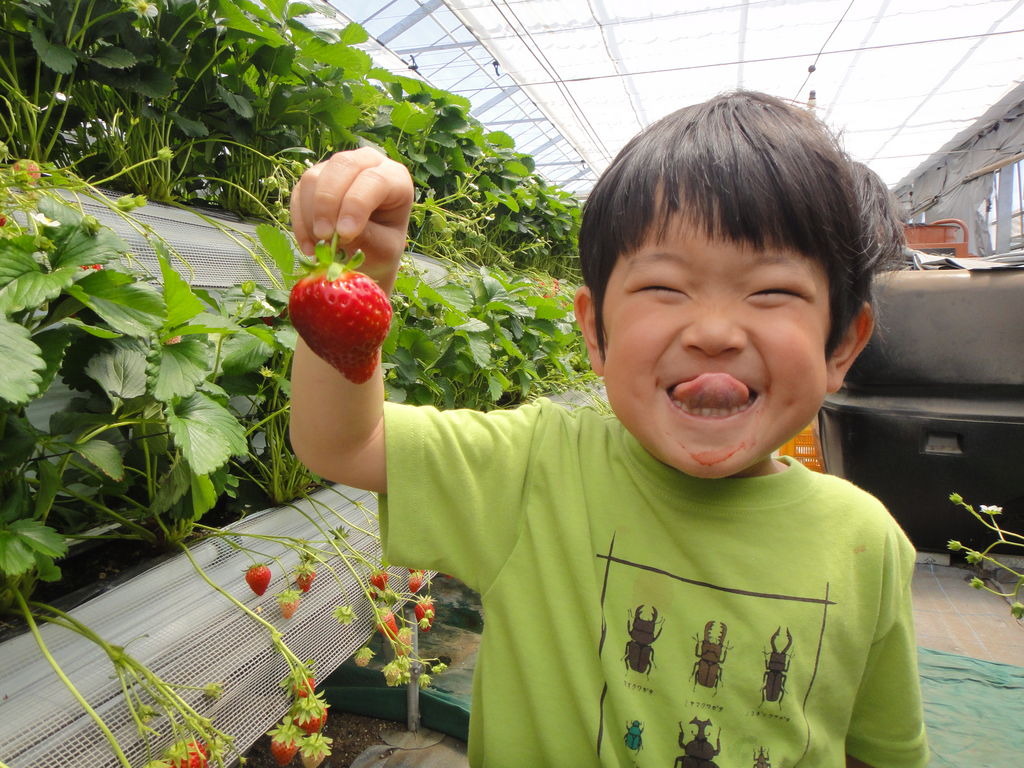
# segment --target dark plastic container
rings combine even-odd
[[[998,536],[948,500],[954,491],[977,508],[984,503],[1005,507],[999,523],[1006,529],[1024,534],[1024,270],[1009,269],[984,271],[948,270],[904,271],[887,276],[878,287],[878,322],[874,337],[849,374],[844,389],[826,399],[819,421],[821,445],[827,471],[846,478],[882,499],[920,551],[946,551],[947,540],[956,539],[975,549],[987,547]]]

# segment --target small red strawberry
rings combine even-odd
[[[423,584],[425,574],[423,570],[410,570],[408,581],[409,592],[414,593],[418,592]]]
[[[300,603],[300,593],[296,590],[289,589],[284,591],[277,595],[280,611],[284,619],[289,619],[294,615],[298,608]]]
[[[418,599],[414,606],[414,611],[420,630],[425,632],[430,630],[435,616],[435,611],[433,599],[429,596],[425,596]]]
[[[294,668],[285,679],[280,682],[281,687],[291,691],[292,695],[297,698],[303,698],[315,692],[315,681],[312,672],[308,666],[303,665]]]
[[[396,639],[398,632],[397,623],[394,614],[390,611],[385,611],[380,614],[377,626],[377,630],[390,639]]]
[[[309,564],[301,564],[293,573],[296,584],[301,592],[305,593],[308,592],[316,576],[316,572],[313,566]]]
[[[363,262],[361,251],[345,264],[335,261],[332,246],[322,243],[317,246],[317,266],[291,288],[288,311],[294,328],[313,351],[354,383],[363,383],[372,376],[378,364],[380,347],[388,333],[392,312],[388,297],[373,279],[355,270]]]
[[[171,746],[166,755],[167,760],[172,768],[206,768],[208,762],[206,746],[202,741],[193,740],[186,742],[179,742]]]
[[[379,591],[384,592],[387,588],[389,577],[389,572],[380,569],[372,571],[369,578],[371,584]]]
[[[293,706],[291,710],[293,722],[307,734],[312,734],[320,732],[326,722],[329,706],[319,694],[298,700]]]
[[[293,722],[284,721],[267,734],[271,737],[270,748],[271,753],[278,765],[283,766],[287,765],[299,751],[300,742],[303,737],[303,731]]]
[[[262,596],[268,587],[272,577],[272,573],[269,567],[264,564],[255,564],[246,571],[245,578],[248,584],[255,594]]]

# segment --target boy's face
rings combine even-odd
[[[815,262],[794,252],[758,250],[724,241],[709,241],[690,226],[679,225],[661,241],[650,241],[618,260],[608,282],[603,307],[605,354],[598,350],[594,304],[589,288],[580,288],[576,300],[576,315],[585,338],[594,371],[603,377],[612,409],[630,432],[659,460],[691,476],[710,478],[764,475],[784,468],[770,454],[813,420],[826,394],[838,390],[851,363],[867,341],[872,328],[871,311],[865,306],[831,356],[824,352],[830,324],[828,286],[823,269]]]

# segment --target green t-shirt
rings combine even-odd
[[[653,459],[615,419],[586,409],[572,412],[546,401],[513,410],[484,413],[386,405],[388,495],[381,498],[381,528],[386,558],[393,564],[435,569],[458,577],[481,594],[485,626],[475,670],[469,744],[471,766],[593,766],[840,768],[847,752],[878,768],[916,768],[927,763],[910,600],[914,553],[905,535],[878,501],[841,479],[811,472],[793,461],[785,472],[757,478],[708,480],[691,478]]]

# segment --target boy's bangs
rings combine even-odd
[[[730,127],[714,125],[716,115],[709,115],[703,120],[682,126],[675,136],[650,137],[658,146],[637,146],[633,161],[620,165],[621,179],[610,191],[615,209],[629,214],[618,217],[609,242],[619,254],[632,252],[650,237],[663,238],[680,219],[712,239],[729,241],[759,249],[792,250],[817,259],[854,247],[857,229],[849,217],[856,216],[855,200],[849,192],[851,184],[843,182],[847,170],[828,156],[806,157],[806,142],[775,140],[763,131],[745,131],[742,123]]]

